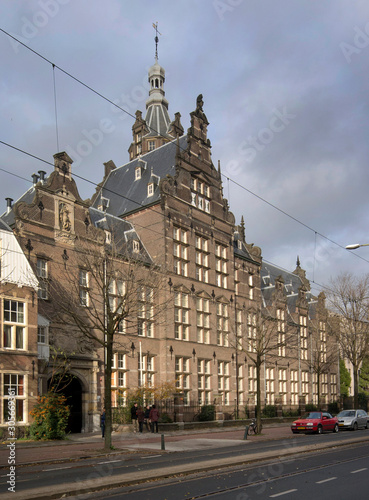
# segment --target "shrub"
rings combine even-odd
[[[65,436],[65,432],[70,412],[69,408],[66,404],[66,398],[64,395],[50,392],[44,396],[39,397],[36,405],[30,413],[34,420],[30,427],[30,438],[38,440],[45,439],[63,439]]]
[[[273,418],[277,416],[277,410],[275,405],[266,405],[263,411],[262,410],[262,415],[267,418]]]
[[[199,421],[211,421],[215,419],[215,406],[213,405],[205,405],[203,406],[202,406],[198,417],[199,419]]]
[[[173,421],[171,417],[166,413],[163,413],[160,417],[159,419],[159,423],[173,423]]]
[[[318,411],[318,409],[316,405],[312,404],[308,403],[310,404],[306,404],[305,409],[306,412],[309,412]]]
[[[337,401],[336,401],[328,404],[328,412],[334,415],[339,413],[339,405]]]

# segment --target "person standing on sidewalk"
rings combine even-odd
[[[102,438],[104,438],[105,432],[105,425],[106,417],[105,408],[103,408],[103,409],[100,416],[100,425],[102,434]]]
[[[157,409],[156,408],[155,403],[151,408],[149,416],[151,423],[151,432],[154,433],[154,428],[156,429],[156,433],[158,433],[158,425],[159,413]]]
[[[143,407],[138,407],[137,413],[137,417],[139,429],[140,434],[141,433],[143,432],[144,418],[144,412],[142,408]]]
[[[150,405],[147,405],[144,414],[144,420],[146,427],[147,431],[150,431]]]
[[[133,428],[133,432],[136,433],[138,429],[138,425],[137,414],[138,406],[135,402],[131,409],[131,417]]]

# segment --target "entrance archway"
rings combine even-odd
[[[70,413],[66,430],[67,433],[81,433],[82,429],[82,385],[80,381],[76,376],[70,377],[67,376],[62,378],[59,383],[60,391],[67,399],[67,404],[70,408]]]

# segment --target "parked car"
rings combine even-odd
[[[367,429],[369,428],[369,416],[366,411],[360,409],[358,410],[352,409],[354,410],[343,410],[337,415],[338,423],[340,429],[345,429],[356,430],[361,427]]]
[[[315,411],[307,414],[301,418],[293,422],[291,426],[292,433],[297,433],[301,432],[305,433],[310,432],[315,432],[320,434],[325,431],[329,431],[338,432],[339,428],[338,421],[337,417],[333,417],[330,413],[317,411]]]

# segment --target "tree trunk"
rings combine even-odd
[[[113,338],[107,333],[106,357],[105,362],[104,384],[105,386],[105,408],[106,412],[105,433],[105,450],[110,451],[112,448],[111,433],[112,435],[112,415],[111,392],[111,380],[112,368],[113,346]]]
[[[353,365],[353,369],[354,387],[354,408],[357,409],[358,407],[358,403],[359,385],[359,379],[358,381],[359,375],[359,371],[357,366],[355,365]]]
[[[261,425],[261,364],[260,360],[257,360],[256,368],[257,384],[257,391],[256,412],[256,416],[257,426],[260,433]]]

